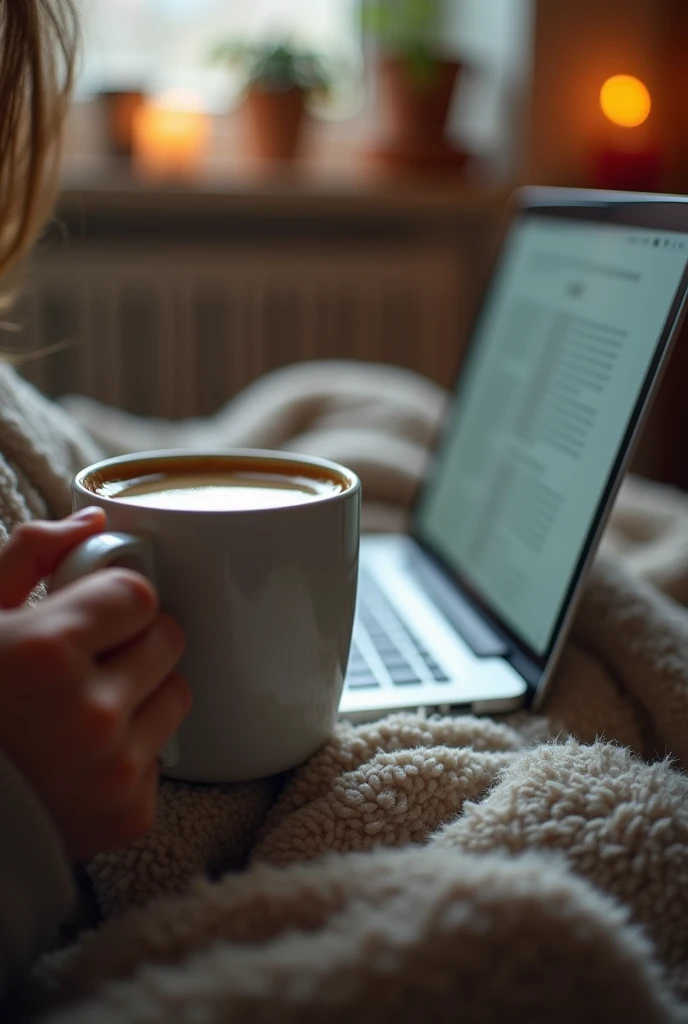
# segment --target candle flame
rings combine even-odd
[[[623,127],[632,128],[637,127],[646,122],[650,115],[652,104],[650,93],[646,85],[639,79],[630,75],[621,74],[611,77],[604,83],[600,95],[601,106],[605,115],[613,124]]]

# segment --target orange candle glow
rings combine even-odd
[[[600,99],[602,109],[605,115],[612,124],[625,128],[637,128],[647,121],[651,113],[652,103],[649,90],[641,80],[631,75],[619,74],[608,79],[601,88]]]
[[[594,183],[599,188],[626,191],[656,191],[662,186],[663,162],[659,151],[654,143],[652,128],[649,123],[652,110],[652,97],[645,83],[635,76],[627,74],[618,74],[606,79],[600,90],[600,106],[606,120],[606,139],[595,152]]]
[[[142,174],[151,177],[183,177],[194,176],[200,171],[207,152],[210,136],[210,117],[192,103],[186,94],[170,93],[145,104],[136,112],[133,128],[133,148],[136,165]]]

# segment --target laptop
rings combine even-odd
[[[688,284],[688,199],[545,189],[518,193],[501,254],[476,321],[439,443],[414,510],[411,534],[363,537],[355,630],[340,712],[352,720],[370,720],[396,710],[421,708],[441,712],[501,713],[541,703],[569,630],[576,602],[685,313]]]

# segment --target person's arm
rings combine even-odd
[[[62,560],[77,544],[106,527],[103,510],[91,509],[57,523],[27,523],[17,529],[0,553],[0,1000],[45,947],[69,909],[71,890],[69,865],[132,842],[151,828],[156,816],[159,753],[184,720],[191,701],[188,683],[174,671],[185,645],[180,626],[158,610],[156,592],[142,576],[120,569],[102,570],[28,607],[24,604],[42,579],[52,574]]]
[[[0,993],[5,993],[11,984],[25,974],[35,959],[54,937],[58,925],[67,916],[73,896],[72,876],[63,843],[50,817],[37,796],[8,758],[0,752]]]

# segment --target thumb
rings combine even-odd
[[[88,508],[60,522],[32,522],[24,524],[18,528],[0,554],[0,609],[16,608],[23,604],[38,584],[53,572],[70,551],[90,536],[103,531],[107,522],[104,511],[98,508]]]

